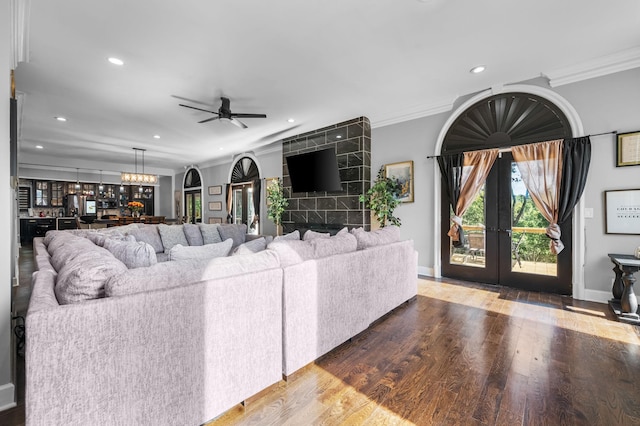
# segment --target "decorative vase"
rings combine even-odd
[[[277,225],[276,228],[276,235],[278,236],[282,236],[283,234],[283,226],[281,225]]]

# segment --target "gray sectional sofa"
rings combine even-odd
[[[34,240],[34,254],[38,271],[34,272],[32,294],[26,320],[26,424],[112,424],[197,425],[212,419],[306,365],[367,328],[374,321],[417,294],[417,256],[412,241],[400,241],[397,227],[371,232],[345,230],[334,237],[307,232],[303,241],[296,232],[272,242],[264,238],[246,238],[246,228],[202,226],[197,229],[190,226],[132,225],[100,231],[54,231]]]

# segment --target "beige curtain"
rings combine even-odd
[[[475,198],[485,182],[490,171],[498,155],[499,149],[490,149],[478,151],[465,152],[460,185],[460,193],[452,219],[452,226],[447,234],[455,241],[459,241],[460,237],[460,229],[462,225],[462,217]]]
[[[516,146],[512,147],[512,154],[521,174],[523,181],[529,192],[535,205],[550,224],[546,231],[547,236],[551,239],[550,244],[551,253],[557,254],[561,252],[564,246],[560,239],[561,233],[558,223],[558,217],[563,161],[563,140],[554,140],[552,141]]]

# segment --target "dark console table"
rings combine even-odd
[[[638,314],[638,305],[637,298],[634,292],[634,284],[636,280],[633,273],[640,271],[640,260],[631,255],[617,254],[609,254],[608,256],[614,264],[613,270],[616,275],[612,288],[613,298],[609,301],[609,305],[620,321],[637,325],[640,325],[640,317]]]

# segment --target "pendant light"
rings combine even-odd
[[[154,185],[158,183],[158,179],[157,175],[144,173],[144,153],[147,149],[132,148],[135,152],[135,173],[125,172],[121,172],[121,182],[126,183]],[[142,151],[143,171],[139,174],[137,170],[137,158],[138,151]]]
[[[76,191],[79,191],[81,187],[79,181],[79,170],[80,169],[76,168],[77,173],[76,174],[76,178],[77,176],[75,187]]]
[[[100,195],[102,195],[104,191],[104,187],[103,180],[102,170],[100,170],[100,183],[98,188]]]

